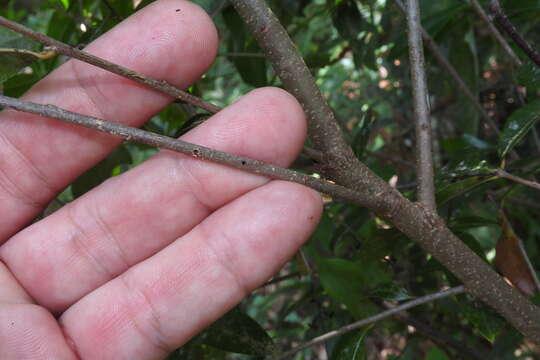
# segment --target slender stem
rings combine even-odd
[[[540,68],[540,53],[536,52],[524,38],[519,34],[517,30],[514,26],[510,21],[504,12],[498,0],[490,0],[490,8],[494,15],[497,22],[514,41],[534,63]]]
[[[301,277],[303,275],[299,272],[294,272],[281,276],[272,278],[272,279],[268,281],[264,284],[257,289],[261,289],[270,285],[276,284],[293,278]]]
[[[285,180],[301,184],[330,195],[334,198],[354,203],[361,204],[356,192],[342,186],[301,173],[256,160],[238,156],[165,136],[149,132],[117,123],[64,110],[52,105],[42,105],[0,95],[0,106],[60,120],[89,128],[123,138],[128,141],[154,146],[182,153],[193,157],[218,163],[276,179]]]
[[[77,59],[105,70],[139,83],[143,84],[152,88],[201,108],[211,113],[215,113],[222,109],[173,86],[166,82],[153,79],[145,76],[134,71],[95,56],[49,37],[43,34],[34,31],[24,26],[0,16],[0,25],[12,30],[36,41],[51,47],[56,52],[63,55]]]
[[[527,180],[517,176],[511,174],[500,168],[495,171],[495,173],[498,177],[502,178],[522,184],[540,191],[540,184],[534,181]]]
[[[416,306],[434,301],[446,297],[463,293],[466,289],[462,285],[450,289],[418,298],[410,301],[378,314],[350,324],[317,337],[284,353],[277,357],[278,360],[290,359],[292,355],[302,350],[327,341],[333,338],[355,330],[383,319]]]
[[[530,207],[536,209],[540,209],[540,202],[535,201],[533,200],[516,197],[510,196],[506,196],[504,199],[507,201],[512,202],[519,205],[524,206]]]
[[[430,253],[465,284],[469,292],[494,308],[527,337],[540,345],[540,309],[508,284],[489,266],[448,229],[443,220],[428,208],[418,203],[412,203],[357,159],[343,138],[334,116],[326,103],[294,44],[264,0],[230,0],[248,26],[288,91],[297,97],[307,113],[309,121],[309,133],[315,148],[324,154],[325,160],[321,167],[322,175],[355,191],[358,200],[378,216],[393,224],[412,240],[416,242],[426,251]]]
[[[407,0],[407,18],[408,32],[409,54],[411,66],[411,71],[415,119],[416,141],[416,162],[418,190],[418,199],[426,206],[435,211],[436,207],[432,147],[432,133],[429,115],[428,92],[425,72],[423,46],[420,22],[420,13],[418,0]]]
[[[315,161],[321,163],[324,161],[324,155],[319,151],[307,146],[304,146],[303,149],[303,153],[310,158]]]
[[[284,28],[264,0],[230,0],[230,1],[249,28],[256,39],[267,60],[271,63],[286,89],[298,99],[308,117],[308,132],[315,149],[324,153],[328,167],[324,169],[326,176],[336,181],[337,167],[350,168],[352,163],[357,161],[351,149],[344,140],[340,129],[333,113],[315,82],[301,55]]]
[[[487,25],[490,32],[493,37],[499,44],[503,50],[507,55],[513,62],[516,66],[521,66],[522,62],[509,45],[502,35],[493,24],[484,10],[477,0],[470,0],[471,4],[478,15],[484,22]]]
[[[457,358],[471,360],[469,359],[484,360],[489,358],[488,355],[491,349],[478,343],[473,344],[471,348],[464,340],[459,340],[444,332],[435,324],[436,327],[430,325],[429,322],[418,319],[404,312],[395,315],[396,320],[408,325],[413,326],[417,332],[439,344],[445,347],[449,347],[458,353]],[[461,333],[460,329],[456,329],[455,333]]]
[[[264,54],[258,53],[253,53],[235,52],[228,52],[224,53],[221,53],[217,56],[232,57],[244,57],[259,58],[263,58],[265,57]]]
[[[443,56],[436,42],[425,29],[421,28],[423,38],[426,46],[430,51],[438,63],[442,66],[455,82],[463,93],[471,102],[480,115],[493,132],[498,136],[500,136],[500,131],[498,127],[479,102],[476,95],[474,95],[472,91],[450,62]],[[405,7],[400,0],[393,0],[404,14],[406,13]]]

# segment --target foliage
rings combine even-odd
[[[420,1],[424,27],[436,41],[442,54],[451,62],[502,132],[500,138],[484,124],[474,107],[426,49],[426,64],[434,130],[438,211],[456,234],[488,263],[494,263],[496,243],[503,225],[497,215],[502,206],[515,233],[519,236],[534,268],[540,266],[540,255],[536,242],[540,237],[540,198],[538,191],[494,176],[493,170],[504,164],[511,174],[538,181],[540,142],[538,135],[540,70],[529,62],[517,69],[504,54],[468,2],[460,0]],[[281,272],[299,272],[304,274],[254,292],[234,310],[172,355],[170,359],[257,359],[271,351],[286,350],[313,337],[382,311],[385,304],[397,304],[412,298],[440,291],[441,287],[457,285],[455,278],[429,255],[389,225],[361,207],[328,201],[321,224],[304,249],[308,264],[298,255]],[[414,130],[404,16],[391,0],[272,0],[271,5],[299,47],[326,98],[335,111],[345,136],[359,158],[381,177],[394,183],[407,197],[414,199]],[[415,308],[408,313],[420,327],[402,318],[392,318],[326,342],[325,348],[331,359],[363,359],[386,355],[390,359],[437,359],[468,358],[464,349],[473,349],[490,359],[534,358],[536,349],[494,312],[469,296],[459,295]],[[221,35],[220,56],[205,77],[192,86],[191,92],[218,105],[225,106],[254,87],[280,85],[279,80],[262,56],[256,43],[231,7],[220,8],[220,1],[196,1],[213,16]],[[22,3],[11,0],[0,8],[0,14],[71,45],[86,45],[152,0],[144,0],[137,6],[126,0],[53,0]],[[108,178],[124,172],[155,153],[155,149],[127,143],[78,179],[60,198],[69,202]],[[12,51],[10,60],[1,60],[0,77],[5,95],[19,96],[65,60],[61,57],[37,61]],[[154,117],[145,128],[165,135],[177,136],[205,119],[203,111],[175,103]],[[503,4],[522,35],[533,44],[540,43],[539,25],[540,1],[514,0]],[[36,50],[40,47],[4,30],[0,32],[0,48]],[[316,349],[308,349],[296,355],[296,359],[319,359]]]

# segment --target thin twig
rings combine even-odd
[[[540,190],[540,184],[534,181],[527,180],[517,176],[511,174],[500,168],[495,171],[495,173],[498,177],[502,178],[519,183],[520,184],[533,188],[537,190]]]
[[[56,52],[63,55],[77,59],[105,70],[139,83],[143,84],[159,91],[203,109],[211,113],[215,113],[222,109],[173,86],[166,82],[153,79],[134,71],[95,56],[49,37],[43,34],[34,31],[24,26],[0,16],[0,25],[5,27],[52,48]]]
[[[438,344],[452,348],[459,354],[458,358],[462,359],[471,360],[471,359],[484,360],[489,358],[490,349],[477,343],[470,347],[462,340],[458,340],[453,337],[452,336],[441,331],[440,328],[431,326],[426,322],[416,318],[404,312],[395,314],[395,318],[403,323],[414,327],[416,331]]]
[[[294,182],[307,186],[338,199],[359,204],[357,192],[336,184],[288,169],[282,168],[265,162],[247,158],[189,143],[184,141],[153,133],[121,124],[64,110],[52,105],[42,105],[0,95],[0,106],[6,107],[46,117],[53,118],[92,129],[122,138],[126,140],[170,150],[204,160],[211,161],[275,179],[279,179]]]
[[[267,60],[272,66],[284,85],[285,89],[295,96],[302,106],[308,118],[308,133],[315,149],[324,153],[328,167],[324,169],[326,177],[337,180],[337,167],[350,168],[351,163],[356,163],[357,161],[352,150],[344,140],[340,129],[338,125],[333,112],[316,84],[299,51],[275,15],[264,0],[229,0],[246,24],[256,39]]]
[[[511,196],[507,196],[506,195],[505,200],[511,202],[524,206],[530,207],[536,209],[540,209],[540,202],[539,202],[532,200],[516,197]]]
[[[420,24],[420,13],[418,0],[407,0],[407,15],[409,54],[411,66],[411,72],[415,120],[416,146],[416,168],[418,188],[418,199],[426,206],[435,211],[436,207],[434,179],[432,139],[432,133],[429,115],[428,92],[425,72],[423,46]]]
[[[303,151],[304,154],[313,160],[317,162],[322,163],[324,160],[324,155],[319,151],[307,146],[304,146],[302,151]]]
[[[424,28],[421,28],[423,38],[425,45],[430,51],[436,60],[446,71],[465,95],[472,103],[479,114],[494,133],[498,136],[500,136],[500,130],[493,120],[484,109],[478,100],[476,95],[474,95],[472,91],[450,62],[443,56],[436,42],[435,41]],[[401,0],[394,0],[399,9],[405,14],[406,12],[405,8]]]
[[[497,22],[514,41],[534,63],[540,68],[540,54],[534,50],[526,40],[519,34],[517,30],[514,26],[510,21],[504,12],[498,0],[490,0],[490,9],[493,13]]]
[[[393,315],[416,306],[430,302],[446,297],[459,294],[465,291],[464,286],[461,285],[450,289],[418,298],[410,301],[378,314],[350,324],[317,337],[297,347],[296,347],[277,357],[277,360],[288,359],[297,352],[307,348],[327,341],[333,338],[355,330]]]
[[[235,52],[225,52],[227,53],[222,53],[218,54],[218,56],[229,57],[241,57],[260,58],[264,58],[265,56],[264,54],[260,53],[255,53]]]
[[[264,284],[259,287],[258,289],[261,289],[270,285],[271,285],[294,278],[301,277],[302,274],[299,272],[294,272],[281,276],[272,278],[272,279],[268,281]]]
[[[513,61],[515,65],[520,66],[522,65],[522,63],[518,56],[515,53],[508,43],[497,29],[493,24],[484,10],[477,0],[470,0],[471,4],[478,15],[484,22],[488,27],[489,31],[493,37],[499,44],[508,57]]]
[[[430,253],[463,282],[470,293],[492,306],[527,337],[540,344],[540,310],[516,290],[507,284],[497,273],[458,238],[444,225],[444,221],[429,209],[420,204],[413,204],[356,158],[350,147],[344,140],[335,118],[316,85],[297,48],[264,0],[230,0],[250,29],[287,90],[293,94],[301,103],[308,117],[308,131],[314,147],[325,155],[325,161],[321,168],[321,174],[325,177],[356,191],[357,199],[365,206],[382,218],[394,225],[412,240],[418,243],[426,251]]]
[[[399,164],[405,166],[409,168],[414,168],[415,164],[412,162],[404,159],[374,151],[368,151],[370,150],[366,151],[366,155],[374,157],[387,162],[390,163]]]

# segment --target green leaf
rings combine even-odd
[[[449,360],[449,359],[445,353],[441,349],[436,346],[433,346],[430,350],[426,356],[425,360]]]
[[[265,330],[252,318],[235,308],[211,325],[196,338],[196,341],[225,351],[243,354],[262,356],[268,354],[269,350],[272,346],[272,340]]]
[[[35,47],[35,45],[20,35],[8,29],[0,27],[0,83],[4,82],[10,78],[20,73],[20,71],[40,58],[40,54],[32,51]]]
[[[465,230],[477,227],[492,226],[497,226],[500,224],[494,219],[486,218],[479,216],[462,216],[453,218],[450,227],[454,230]]]
[[[346,305],[349,311],[357,318],[362,318],[370,314],[371,309],[369,305],[368,297],[374,294],[376,290],[384,284],[390,283],[391,279],[390,274],[385,270],[382,263],[374,261],[370,262],[354,262],[342,259],[330,258],[332,259],[316,258],[316,263],[322,285],[326,292],[334,299]]]
[[[493,342],[499,333],[505,328],[506,322],[496,313],[492,310],[482,305],[475,303],[471,303],[468,301],[462,299],[460,302],[462,306],[460,311],[467,321],[471,323],[478,332],[486,339],[491,342]]]
[[[0,83],[2,83],[21,72],[21,70],[30,65],[35,61],[39,59],[38,54],[32,52],[22,51],[18,49],[0,49]]]
[[[113,9],[114,13],[122,18],[122,19],[126,18],[132,14],[134,10],[132,1],[118,0],[108,0],[108,5]]]
[[[257,43],[245,26],[243,21],[232,7],[223,10],[223,17],[227,26],[232,34],[229,39],[227,50],[231,53],[260,53]],[[234,64],[243,80],[248,84],[255,87],[261,87],[267,85],[266,63],[264,58],[260,57],[238,56],[229,56],[229,60]]]
[[[113,171],[120,165],[131,163],[131,156],[128,150],[124,146],[120,146],[106,158],[96,165],[81,175],[72,185],[73,196],[76,198],[82,195],[103,182],[113,175]]]
[[[330,359],[335,360],[363,360],[367,358],[367,354],[363,341],[368,333],[372,328],[371,326],[367,326],[362,329],[345,334],[339,337],[332,349]]]
[[[352,1],[343,1],[337,7],[333,15],[333,23],[339,34],[343,39],[347,40],[352,50],[354,57],[354,61],[357,68],[364,66],[376,70],[377,66],[375,56],[375,52],[377,28],[363,17],[358,8],[356,2]]]
[[[540,100],[536,100],[515,111],[507,120],[499,141],[499,153],[501,158],[503,158],[520,142],[540,118]]]
[[[455,198],[463,195],[472,191],[478,187],[493,180],[498,178],[494,176],[488,177],[482,177],[474,176],[469,178],[449,184],[444,185],[438,189],[436,195],[437,205],[440,206]]]
[[[475,96],[477,97],[479,72],[473,32],[465,17],[464,21],[458,23],[452,26],[450,35],[449,60],[464,81]],[[457,95],[457,110],[459,113],[459,128],[463,130],[466,134],[476,135],[479,127],[479,117],[478,113],[469,99],[464,95],[462,91],[455,91]]]
[[[35,50],[36,47],[34,43],[17,33],[6,28],[0,27],[0,48],[11,48],[31,50]]]
[[[536,90],[540,90],[540,68],[534,63],[531,60],[527,59],[525,63],[520,67],[517,75],[517,79],[518,83],[526,87],[528,92],[535,92]]]
[[[459,238],[477,255],[485,261],[487,262],[487,261],[484,249],[474,236],[466,232],[463,232],[456,230],[455,235]],[[454,231],[453,227],[452,230]]]

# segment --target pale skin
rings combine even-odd
[[[120,142],[116,138],[56,121],[6,110],[0,116],[0,359],[162,359],[237,304],[249,292],[262,284],[284,264],[307,239],[316,226],[322,209],[320,196],[314,191],[296,184],[269,179],[166,151],[162,152],[131,171],[113,178],[40,222],[29,225],[53,197],[83,172],[108,154]],[[88,46],[89,52],[145,74],[185,88],[203,74],[215,59],[218,39],[214,25],[204,11],[189,2],[178,0],[161,0],[142,10]],[[184,140],[287,167],[302,149],[306,131],[305,115],[292,96],[279,89],[267,88],[251,92],[186,135]],[[69,61],[29,91],[23,98],[135,126],[141,125],[171,101],[167,96],[78,61]]]

